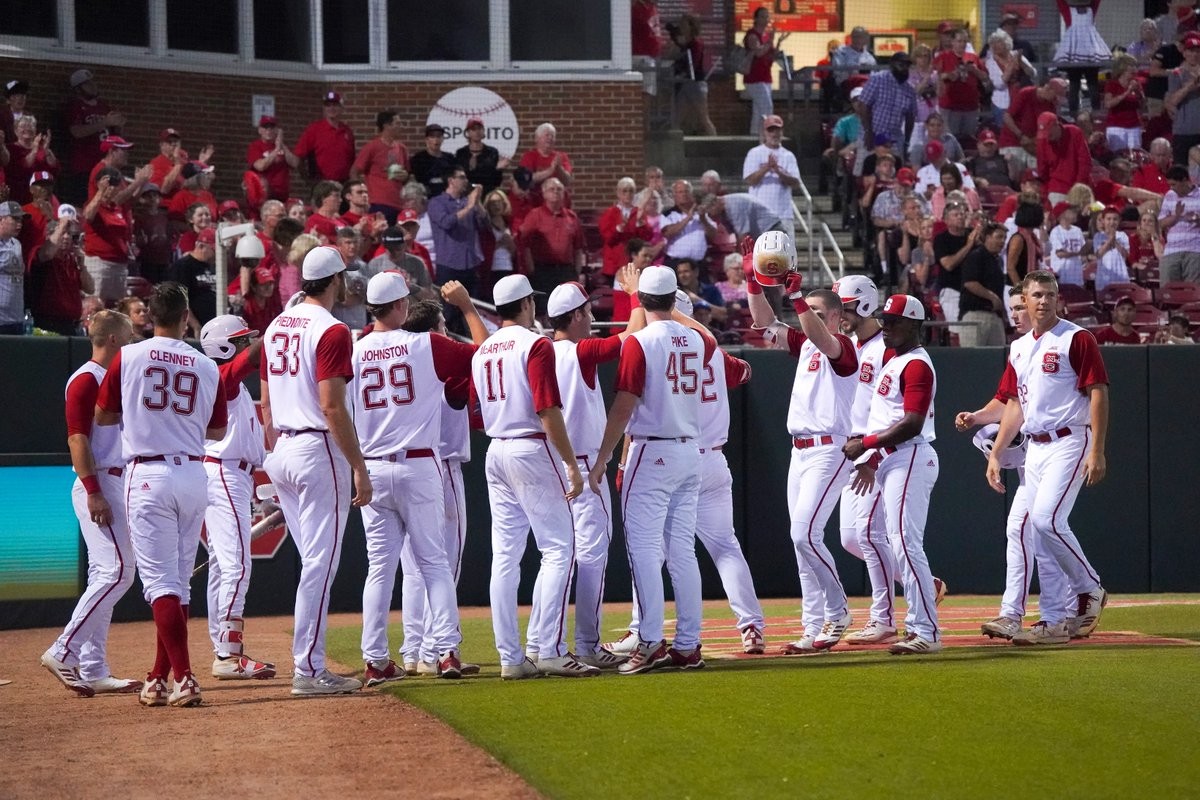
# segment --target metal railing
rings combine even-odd
[[[828,278],[830,287],[845,275],[845,257],[832,232],[826,223],[821,222],[820,227],[822,235],[817,241],[817,258],[823,273],[823,278]],[[825,245],[828,241],[837,263],[837,269],[836,276],[825,254]],[[813,277],[813,271],[810,267],[810,282]]]
[[[803,211],[799,208],[793,192],[792,204],[796,230],[792,237],[795,239],[796,234],[802,230],[806,240],[806,248],[808,256],[808,267],[811,274],[814,264],[813,258],[815,245],[813,233],[813,199],[802,178],[797,175],[799,182],[798,190],[802,196],[802,201],[804,206]]]

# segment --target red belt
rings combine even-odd
[[[254,467],[250,462],[243,460],[239,460],[237,463],[237,468],[248,473],[253,473]],[[214,457],[205,455],[202,460],[207,463],[223,464],[224,460]],[[232,463],[232,459],[228,460]]]
[[[431,449],[426,448],[422,449],[413,449],[383,456],[375,456],[366,458],[365,460],[377,461],[381,461],[393,463],[413,458],[430,458],[435,457],[435,452]]]
[[[702,448],[698,451],[702,454],[708,452],[714,452],[723,450],[723,444],[708,448]]]
[[[1030,434],[1028,438],[1037,443],[1048,443],[1056,439],[1064,438],[1074,433],[1070,427],[1064,427],[1053,431]]]
[[[834,443],[834,438],[830,435],[822,435],[817,437],[807,438],[793,437],[793,445],[795,449],[805,449],[818,446],[830,445]]]
[[[155,456],[138,456],[133,459],[133,464],[139,464],[147,462],[165,462],[172,458],[181,458],[185,456],[153,455]],[[202,460],[200,456],[188,455],[186,457],[188,461],[199,462]]]
[[[120,467],[111,467],[103,470],[107,474],[111,476],[117,477],[121,477],[123,475],[124,469]]]

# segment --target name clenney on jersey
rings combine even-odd
[[[478,352],[482,354],[491,354],[514,349],[516,343],[510,340],[485,344],[480,347]]]
[[[152,349],[149,353],[150,360],[177,365],[193,367],[197,360],[193,356],[184,354]]]
[[[370,350],[363,350],[359,356],[359,360],[363,362],[386,360],[405,356],[409,355],[409,348],[407,344],[399,344],[383,348]]]

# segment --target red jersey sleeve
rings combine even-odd
[[[339,377],[349,380],[353,377],[352,360],[353,341],[348,327],[342,323],[329,328],[322,334],[316,349],[316,378],[317,382]]]
[[[1015,371],[1010,363],[1006,363],[1006,367],[998,385],[996,393],[994,397],[1001,402],[1006,403],[1011,399],[1016,399],[1017,395],[1017,383]]]
[[[111,363],[105,376],[99,388],[95,406],[112,413],[121,413],[123,409],[121,397],[121,355],[119,351]]]
[[[227,406],[227,390],[224,385],[224,378],[219,378],[216,396],[214,402],[211,415],[207,425],[208,429],[217,429],[224,428],[228,425]]]
[[[77,435],[91,436],[94,413],[100,386],[92,373],[83,373],[69,384],[66,394],[66,419],[68,436]]]
[[[622,348],[622,340],[619,334],[607,337],[599,338],[591,338],[580,341],[576,346],[576,350],[582,376],[588,388],[595,388],[597,368],[599,364],[619,359]]]
[[[808,339],[801,330],[789,327],[787,333],[787,344],[790,355],[794,358],[799,358],[802,346]]]
[[[617,391],[624,391],[639,397],[644,393],[646,370],[645,356],[639,341],[635,337],[631,336],[624,341],[621,351],[617,374],[615,387]]]
[[[430,341],[435,371],[437,378],[445,383],[458,379],[467,378],[470,374],[472,358],[477,348],[473,345],[467,344],[453,340],[439,333],[430,333]]]
[[[849,338],[842,334],[834,334],[841,344],[841,354],[837,359],[830,362],[835,374],[841,377],[846,377],[858,372],[858,360],[856,348]]]
[[[748,362],[734,357],[730,355],[726,352],[722,350],[721,354],[724,362],[725,370],[725,381],[727,389],[736,387],[749,382],[751,375],[751,368]]]
[[[250,350],[243,350],[232,359],[219,366],[220,377],[225,388],[227,401],[231,401],[237,397],[241,389],[242,381],[256,371],[256,367],[249,360]]]
[[[472,381],[468,378],[455,378],[445,382],[444,394],[446,401],[451,407],[460,410],[465,408],[470,399],[470,388]]]
[[[718,346],[715,338],[707,330],[697,330],[702,339],[703,353],[703,363],[707,364],[717,350]]]
[[[531,348],[527,363],[527,371],[535,412],[539,413],[548,408],[562,406],[557,379],[553,346],[549,340],[539,337]]]
[[[904,397],[903,408],[906,413],[915,413],[922,416],[926,415],[933,401],[934,377],[932,369],[923,361],[914,360],[905,366],[900,375],[900,390]]]
[[[1089,331],[1079,330],[1072,338],[1069,353],[1069,360],[1078,377],[1077,387],[1081,392],[1094,385],[1109,385],[1109,380],[1100,349],[1094,337]]]

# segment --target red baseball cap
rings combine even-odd
[[[484,127],[484,121],[479,117],[475,116],[470,118],[467,122],[465,128],[469,130],[470,129],[475,126]]]
[[[907,167],[903,167],[896,172],[896,181],[901,184],[911,186],[915,185],[916,181],[916,176],[912,169]]]
[[[240,214],[241,208],[238,202],[234,200],[226,200],[220,204],[218,211],[219,215],[223,215],[231,211],[238,211]]]
[[[263,284],[276,281],[274,274],[270,268],[262,266],[259,266],[254,269],[254,276],[258,284]]]
[[[883,315],[895,316],[924,321],[926,317],[924,306],[918,298],[910,295],[902,294],[895,294],[888,297],[881,311]]]
[[[113,135],[108,135],[101,143],[101,152],[108,152],[114,148],[123,149],[128,149],[133,147],[134,145],[119,136]]]
[[[205,228],[198,232],[196,241],[211,246],[215,246],[216,238],[216,232],[214,228],[210,227],[209,228]]]
[[[334,104],[343,105],[343,100],[341,94],[335,91],[330,91],[325,93],[323,100],[323,103],[328,104]]]
[[[172,138],[179,139],[181,138],[180,132],[173,128],[169,127],[162,130],[159,135],[159,142],[165,142]]]
[[[934,140],[927,143],[924,150],[926,159],[931,161],[943,157],[945,150],[944,146],[939,140]]]
[[[1060,202],[1055,205],[1052,210],[1052,216],[1056,219],[1060,218],[1065,212],[1074,208],[1070,204],[1064,201],[1065,202]]]
[[[1048,137],[1049,131],[1059,124],[1057,113],[1050,111],[1045,111],[1040,114],[1037,119],[1037,138],[1042,139]]]
[[[419,215],[412,209],[404,209],[397,215],[397,224],[402,225],[408,223],[419,224]]]
[[[1186,35],[1183,40],[1183,48],[1186,50],[1200,48],[1200,34],[1194,32]]]
[[[956,23],[950,20],[942,20],[937,27],[937,33],[942,34],[952,32],[958,29],[959,27]]]
[[[1025,169],[1020,176],[1020,183],[1035,182],[1040,182],[1040,178],[1037,172],[1033,169]]]
[[[278,125],[276,117],[268,115],[263,115],[258,122],[258,127],[274,127]]]
[[[991,130],[987,128],[982,128],[977,135],[977,143],[989,142],[994,143],[998,140],[996,134]]]

